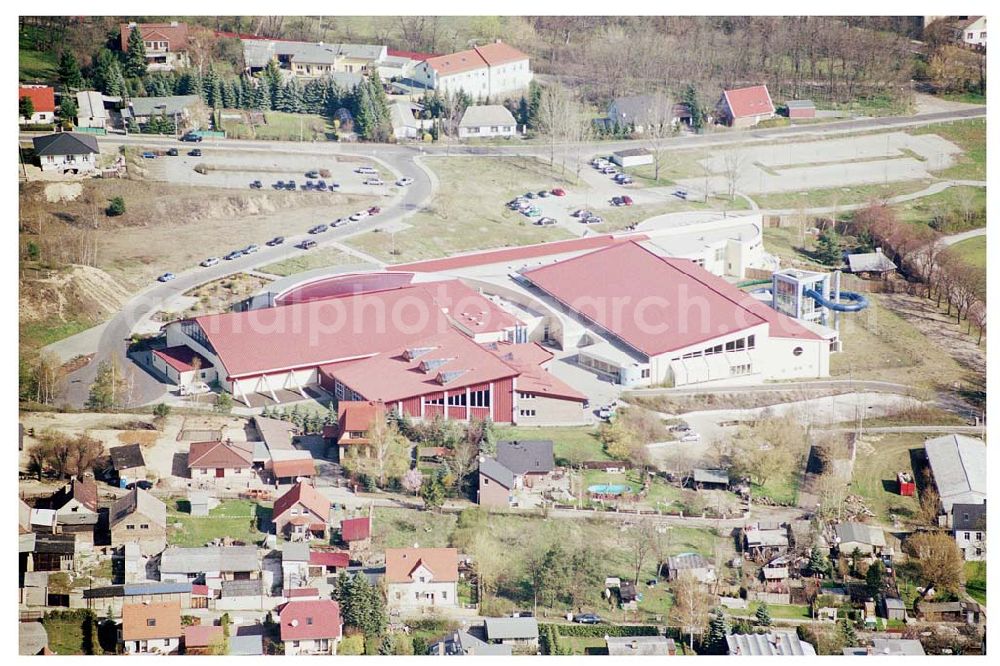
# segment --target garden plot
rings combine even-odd
[[[962,152],[958,146],[934,134],[914,136],[899,132],[818,141],[785,143],[721,150],[700,162],[711,173],[710,186],[713,192],[727,191],[729,182],[727,173],[736,172],[736,190],[750,194],[800,191],[892,182],[919,180],[932,178],[931,172],[949,167]],[[691,178],[681,183],[696,189],[704,187],[704,178]]]

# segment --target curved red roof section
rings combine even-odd
[[[411,284],[414,273],[392,272],[345,274],[321,278],[295,286],[279,294],[275,299],[275,305],[288,305],[348,295],[356,295],[405,287]]]

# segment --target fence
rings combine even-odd
[[[747,601],[761,601],[769,604],[788,605],[792,602],[790,593],[773,593],[751,590],[747,590]]]

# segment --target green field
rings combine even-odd
[[[48,636],[48,648],[58,655],[102,655],[106,652],[102,644],[102,639],[99,635],[97,625],[98,617],[91,620],[86,619],[86,611],[57,610],[42,621]],[[108,648],[113,652],[113,647],[109,645]]]
[[[945,234],[985,225],[986,219],[986,187],[954,186],[936,194],[892,205],[900,219],[909,222],[929,225],[937,218],[944,218],[948,222],[943,228],[939,223],[937,228]],[[971,222],[964,217],[967,213],[972,217]]]
[[[264,535],[256,526],[270,523],[271,509],[247,500],[231,500],[223,501],[206,516],[192,516],[188,513],[186,500],[168,503],[168,544],[185,547],[203,546],[214,539],[225,536],[249,543],[260,541]]]
[[[19,81],[26,83],[50,83],[55,82],[57,76],[58,56],[53,52],[41,52],[31,48],[32,42],[29,35],[22,32],[19,36]],[[28,29],[34,29],[29,26]]]
[[[281,276],[286,276],[310,270],[333,266],[341,266],[362,263],[358,258],[334,248],[319,248],[309,251],[305,251],[298,256],[256,268],[261,272]]]
[[[20,325],[20,336],[22,340],[30,342],[33,347],[43,347],[91,328],[95,324],[80,320],[60,321],[47,321],[26,323]]]
[[[965,262],[974,267],[986,270],[987,254],[987,249],[986,236],[982,235],[965,240],[955,244],[951,249],[959,255]]]
[[[891,524],[890,514],[897,516],[903,523],[907,523],[919,513],[919,502],[917,497],[900,496],[898,492],[897,473],[905,471],[913,475],[910,454],[910,450],[923,449],[924,435],[920,433],[899,433],[901,434],[869,435],[860,441],[849,493],[859,495],[864,498],[866,506],[875,513],[876,518],[886,524]]]
[[[987,147],[986,140],[986,120],[982,118],[928,125],[912,130],[910,134],[936,134],[954,143],[964,150],[964,154],[958,158],[956,164],[935,174],[941,178],[971,180],[985,180]]]
[[[223,126],[228,138],[247,139],[298,141],[317,141],[326,140],[332,136],[333,128],[327,117],[311,114],[299,114],[274,111],[268,111],[264,113],[266,123],[252,127],[242,122],[234,120],[224,120]]]
[[[986,561],[971,561],[965,563],[966,592],[982,605],[986,605],[987,576],[986,573]]]
[[[440,186],[428,209],[407,218],[403,224],[409,226],[393,233],[375,230],[352,237],[345,243],[393,264],[441,257],[474,250],[525,245],[570,238],[570,234],[562,229],[535,226],[525,217],[507,209],[505,205],[512,198],[529,190],[533,191],[560,186],[577,189],[579,185],[568,183],[546,164],[533,158],[513,158],[435,157],[424,162],[439,178]],[[470,185],[469,173],[477,173],[474,185]]]
[[[496,432],[496,439],[552,439],[554,448],[554,454],[557,460],[562,459],[569,464],[577,464],[587,461],[597,461],[610,460],[597,436],[596,428],[588,426],[572,426],[570,427],[497,427]]]

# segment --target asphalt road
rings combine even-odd
[[[402,194],[386,204],[379,216],[313,237],[321,246],[393,221],[401,220],[418,211],[430,201],[436,186],[433,176],[419,164],[418,157],[425,154],[482,155],[527,154],[548,155],[550,146],[538,143],[514,143],[508,146],[484,147],[457,145],[412,146],[404,145],[281,142],[225,139],[221,140],[206,139],[198,146],[205,150],[220,148],[230,151],[273,151],[326,156],[359,155],[381,162],[398,176],[406,175],[416,179]],[[154,284],[138,294],[107,324],[92,362],[69,376],[63,402],[75,407],[83,407],[100,363],[116,356],[126,368],[124,357],[131,334],[136,325],[159,310],[165,301],[209,281],[295,256],[302,251],[293,246],[306,236],[287,237],[285,244],[208,268],[198,268],[179,273],[174,281]],[[792,126],[759,130],[680,136],[665,142],[664,149],[673,150],[796,137],[823,137],[839,133],[886,129],[986,116],[986,106],[981,108],[899,117],[871,118],[805,126]],[[147,373],[137,370],[131,400],[132,405],[145,404],[160,397],[168,388]],[[117,136],[101,137],[100,142],[107,145],[138,144],[151,147],[179,147],[177,138],[145,135]],[[633,140],[588,143],[591,154],[637,145]],[[21,139],[30,139],[31,134],[22,134]]]

